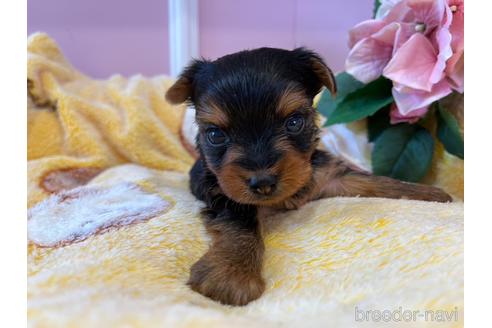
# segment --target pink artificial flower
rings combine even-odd
[[[449,82],[454,89],[460,92],[464,92],[464,0],[449,0],[448,3],[453,16],[451,25],[449,29],[452,35],[451,47],[453,52],[453,54],[447,63],[446,72]]]
[[[454,90],[459,91],[457,92],[464,93],[464,54],[462,54],[457,61],[458,62],[449,63],[446,69],[448,82]]]
[[[410,88],[405,88],[404,86],[397,84],[393,85],[392,94],[395,101],[401,114],[406,115],[415,110],[421,108],[426,107],[436,101],[450,94],[451,93],[451,89],[448,82],[445,80],[443,80],[433,86],[430,92],[418,90]]]
[[[417,109],[405,115],[402,115],[398,109],[395,103],[394,102],[391,106],[390,111],[390,123],[392,124],[403,123],[408,123],[412,124],[415,123],[428,112],[428,107],[424,107],[419,109]]]
[[[464,55],[463,26],[463,0],[383,0],[375,19],[367,20],[355,26],[349,33],[349,45],[351,49],[346,61],[346,71],[364,83],[369,83],[382,75],[393,81],[393,95],[399,115],[392,114],[392,122],[411,117],[405,121],[412,122],[417,115],[425,115],[428,105],[452,92],[453,89],[463,92],[463,59]]]
[[[362,82],[367,83],[371,82],[379,77],[390,60],[393,50],[393,44],[397,30],[399,27],[397,23],[391,24],[385,26],[375,33],[368,37],[363,38],[363,39],[355,44],[349,56],[346,61],[346,68],[347,72],[353,75]]]

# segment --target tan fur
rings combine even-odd
[[[234,199],[242,203],[249,203],[254,200],[250,193],[249,188],[247,185],[247,179],[251,177],[252,173],[246,170],[242,169],[237,165],[233,164],[226,164],[220,171],[218,175],[219,179],[219,184],[224,192],[229,198]]]
[[[234,164],[234,161],[242,155],[241,150],[236,146],[232,146],[227,152],[223,160],[223,164],[219,171],[217,171],[211,168],[212,172],[217,176],[219,184],[222,190],[229,198],[239,200],[244,203],[250,202],[251,198],[249,194],[249,189],[245,181],[251,176],[251,172],[245,170]]]
[[[405,182],[390,178],[381,176],[374,176],[339,159],[333,158],[324,166],[313,171],[312,178],[310,182],[303,188],[303,193],[294,195],[277,204],[273,204],[272,207],[278,210],[286,210],[297,209],[310,201],[322,198],[335,197],[371,197],[401,199],[407,199],[442,202],[451,202],[452,198],[447,193],[436,187],[420,184]]]
[[[324,86],[329,90],[333,97],[336,97],[337,89],[335,78],[330,68],[325,65],[321,62],[315,59],[311,59],[312,64],[312,68],[314,72],[318,77]]]
[[[165,95],[166,100],[170,103],[175,105],[180,104],[186,101],[190,95],[191,91],[191,86],[192,88],[191,82],[188,78],[184,77],[180,77],[167,91]]]
[[[286,209],[298,208],[309,201],[321,198],[336,197],[374,197],[400,199],[408,199],[443,202],[449,202],[453,200],[449,195],[440,189],[432,186],[405,182],[390,178],[381,176],[375,176],[354,167],[340,160],[333,158],[326,165],[316,170],[313,174],[313,178],[308,188],[309,192],[307,192],[300,197],[292,197],[284,201],[279,207],[285,206]]]
[[[309,163],[309,158],[304,154],[291,150],[285,154],[284,158],[280,160],[278,166],[281,173],[279,182],[278,184],[281,189],[281,194],[278,198],[263,202],[261,205],[274,205],[296,193],[301,188],[310,180],[312,172],[311,166]]]
[[[277,105],[276,112],[282,116],[287,117],[300,108],[309,106],[310,104],[305,94],[302,90],[296,89],[293,87],[288,88],[281,94]]]
[[[212,243],[206,254],[192,266],[188,283],[192,289],[210,298],[225,304],[238,305],[244,305],[261,296],[265,288],[265,284],[261,275],[264,246],[259,225],[256,230],[246,230],[238,228],[229,222],[223,223],[208,222],[206,226],[207,230],[212,237]]]
[[[400,199],[408,199],[429,201],[446,202],[452,201],[451,197],[440,189],[432,186],[404,182],[386,177],[369,175],[369,174],[351,173],[337,178],[331,182],[327,183],[323,189],[323,197],[345,196],[352,197],[356,196],[367,197],[374,197]]]
[[[206,105],[201,107],[196,113],[196,119],[201,123],[205,123],[212,124],[221,128],[225,128],[228,126],[229,122],[228,116],[226,114],[218,105],[213,102],[208,101],[210,102],[206,102]]]
[[[280,178],[277,185],[278,189],[269,199],[259,200],[252,194],[247,184],[247,180],[253,176],[254,172],[243,169],[234,163],[234,160],[241,156],[241,151],[237,148],[231,148],[226,153],[222,167],[219,171],[213,171],[218,178],[219,185],[225,194],[230,198],[242,203],[266,206],[270,205],[274,206],[295,193],[309,181],[312,175],[312,171],[310,163],[311,152],[303,154],[295,150],[286,141],[280,141],[276,143],[276,148],[283,151],[285,155],[276,165],[271,168],[264,170],[264,173],[275,175]]]

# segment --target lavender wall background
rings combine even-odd
[[[39,31],[47,32],[59,43],[68,59],[79,69],[92,77],[105,78],[116,72],[126,76],[141,73],[145,75],[169,74],[168,0],[28,0],[28,33]],[[239,50],[264,46],[291,48],[299,46],[307,46],[321,53],[331,67],[336,71],[342,70],[345,57],[347,53],[347,32],[350,27],[371,16],[373,0],[199,0],[200,55],[212,59]]]

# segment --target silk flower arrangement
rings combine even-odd
[[[367,118],[369,142],[373,142],[372,163],[374,173],[417,183],[425,176],[431,165],[435,144],[431,133],[426,127],[434,125],[437,138],[443,145],[446,151],[464,160],[464,142],[456,118],[445,108],[443,98],[464,93],[464,0],[375,0],[374,18],[357,24],[349,32],[349,54],[346,60],[346,71],[337,75],[338,93],[334,100],[326,91],[322,95],[317,108],[327,119],[325,125],[345,123]]]

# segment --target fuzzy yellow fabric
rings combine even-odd
[[[299,210],[277,215],[262,222],[266,248],[263,272],[266,282],[266,291],[262,297],[244,307],[231,307],[218,304],[190,290],[186,285],[190,266],[206,251],[209,239],[200,220],[201,204],[189,193],[187,172],[193,160],[179,140],[182,109],[169,106],[162,95],[171,82],[164,77],[151,78],[114,76],[104,81],[93,80],[76,71],[64,58],[53,40],[43,34],[35,34],[28,39],[28,81],[29,91],[28,120],[28,316],[30,327],[343,327],[357,325],[355,310],[451,311],[451,320],[438,326],[463,326],[463,203],[443,204],[404,200],[336,198],[311,202]],[[53,195],[41,186],[47,174],[74,168],[97,168],[106,169],[84,186]],[[416,321],[424,325],[424,316],[416,316]]]
[[[209,239],[199,219],[200,205],[188,191],[186,174],[154,171],[133,165],[124,165],[106,171],[82,188],[112,186],[131,181],[152,193],[160,195],[173,205],[163,214],[144,222],[113,229],[68,246],[52,248],[29,246],[28,315],[31,326],[48,327],[118,327],[123,326],[148,327],[269,327],[275,324],[290,327],[349,327],[355,324],[355,308],[366,310],[396,310],[400,307],[412,310],[459,310],[458,321],[448,321],[446,326],[462,325],[463,294],[463,204],[459,203],[446,204],[384,199],[336,198],[311,202],[301,209],[272,217],[263,223],[266,250],[263,273],[267,286],[264,296],[245,307],[232,307],[220,305],[190,290],[186,285],[190,267],[206,250]],[[110,203],[124,202],[125,194],[114,198]]]
[[[28,111],[28,202],[29,207],[47,196],[46,191],[39,187],[40,180],[50,171],[84,167],[93,168],[105,168],[128,162],[137,163],[148,167],[186,172],[193,161],[191,157],[179,140],[179,132],[183,112],[182,108],[169,105],[164,98],[164,93],[173,81],[163,76],[152,78],[137,76],[127,79],[117,75],[103,81],[91,79],[77,71],[66,61],[56,43],[45,34],[37,33],[30,36],[28,40],[28,59],[27,63],[29,100]]]

